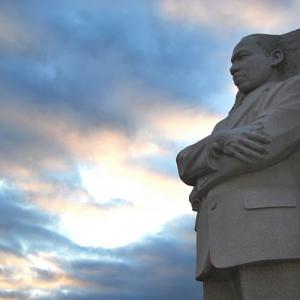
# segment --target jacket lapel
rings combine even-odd
[[[227,118],[227,120],[226,124],[224,124],[226,128],[233,128],[242,123],[245,118],[251,114],[251,112],[255,112],[259,102],[264,101],[265,98],[268,94],[270,89],[268,87],[264,86],[263,87],[259,87],[259,88],[246,95],[240,100],[241,104],[239,105],[231,111]]]

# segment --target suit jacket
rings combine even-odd
[[[287,80],[276,83],[270,83],[260,87],[250,93],[243,98],[240,105],[236,105],[226,118],[217,124],[212,134],[220,130],[237,128],[243,126],[259,124],[263,124],[263,130],[271,139],[268,152],[263,159],[249,164],[244,163],[237,159],[224,154],[219,156],[212,155],[210,149],[213,139],[212,135],[186,148],[178,154],[177,159],[178,168],[180,177],[186,184],[195,186],[191,198],[193,209],[198,211],[196,224],[197,236],[197,268],[196,273],[197,279],[202,279],[206,276],[210,263],[217,268],[226,268],[248,263],[263,261],[300,258],[300,153],[299,149],[300,141],[300,76],[295,76]]]

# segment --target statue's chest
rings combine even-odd
[[[265,89],[261,91],[254,92],[244,98],[242,104],[229,114],[228,117],[223,120],[218,127],[217,130],[228,129],[244,126],[248,125],[256,121],[260,115],[264,113],[264,112],[270,104],[269,89]]]

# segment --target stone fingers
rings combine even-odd
[[[248,140],[250,140],[261,143],[265,144],[269,144],[271,141],[269,137],[265,134],[259,131],[247,131],[249,132],[245,132],[244,135]]]
[[[250,163],[256,160],[260,160],[263,159],[265,151],[261,152],[258,151],[248,147],[242,144],[234,143],[232,143],[225,148],[224,151],[225,154],[235,157],[240,160],[246,163]]]
[[[249,139],[241,139],[240,141],[241,145],[242,145],[250,149],[259,153],[264,153],[268,152],[267,143],[263,143],[259,142]]]
[[[245,155],[241,153],[236,149],[231,146],[226,146],[224,149],[224,153],[228,155],[236,158],[243,162],[248,164],[252,162],[252,160]]]

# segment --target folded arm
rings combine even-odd
[[[197,178],[210,174],[216,170],[212,163],[213,152],[212,145],[214,141],[212,135],[210,135],[196,143],[183,149],[177,156],[176,160],[178,169],[179,175],[183,182],[188,185],[195,186],[197,182]]]
[[[229,177],[229,171],[237,171],[237,168],[232,169],[230,168],[236,164],[231,165],[230,161],[233,160],[235,164],[238,159],[238,166],[241,166],[240,162],[248,164],[252,162],[252,160],[258,160],[262,159],[267,151],[266,147],[270,142],[269,137],[261,131],[262,129],[262,124],[255,124],[231,129],[219,130],[213,133],[208,137],[210,146],[206,151],[210,150],[210,164],[213,169],[214,170],[210,172],[197,177],[199,169],[198,168],[199,164],[195,161],[190,160],[190,165],[193,166],[194,173],[189,173],[190,169],[187,169],[185,176],[190,175],[193,180],[196,181],[196,185],[190,195],[189,199],[192,204],[194,210],[196,211],[202,196],[197,189],[199,179],[201,182],[201,186],[207,187],[205,191],[221,181]],[[204,165],[205,161],[198,160]]]
[[[215,127],[215,128],[212,134],[192,145],[187,147],[178,154],[177,159],[177,163],[180,177],[186,184],[194,186],[197,184],[197,179],[220,170],[219,161],[223,154],[230,155],[235,154],[234,149],[243,151],[235,156],[245,162],[250,162],[248,156],[258,158],[265,152],[264,144],[269,143],[269,140],[265,134],[261,132],[262,126],[258,124],[231,129],[219,130],[218,127],[222,121]]]
[[[225,145],[222,150],[223,154],[218,157],[214,162],[214,166],[217,171],[209,176],[206,183],[198,186],[197,191],[197,197],[203,197],[212,188],[216,185],[231,177],[250,172],[262,170],[271,166],[281,161],[297,149],[300,144],[300,77],[297,77],[286,82],[278,91],[272,103],[258,115],[256,119],[250,126],[262,126],[262,132],[269,138],[269,142],[263,147],[261,153],[256,152],[257,157],[251,155],[251,146],[246,147],[240,143],[234,146],[229,144]],[[198,181],[201,181],[201,177],[198,177]]]

